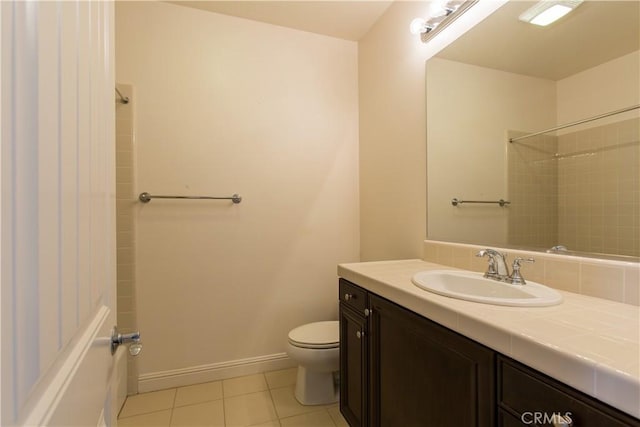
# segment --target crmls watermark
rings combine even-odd
[[[573,421],[571,417],[572,413],[571,412],[559,413],[552,413],[537,411],[532,412],[524,412],[520,417],[522,422],[527,425],[534,424],[549,424],[561,426],[563,425],[570,426]]]

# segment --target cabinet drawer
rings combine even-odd
[[[367,291],[341,278],[339,282],[339,300],[348,307],[353,309],[360,314],[364,314],[364,311],[368,304],[367,297]]]
[[[555,413],[568,414],[572,421],[574,426],[586,427],[615,426],[640,426],[640,421],[585,394],[510,359],[498,357],[498,396],[499,406],[525,417],[521,425],[551,425],[549,418]]]

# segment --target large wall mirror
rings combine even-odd
[[[585,1],[571,13],[545,28],[519,21],[518,17],[536,2],[510,1],[428,61],[426,65],[427,119],[428,233],[430,239],[544,250],[560,245],[572,252],[595,254],[600,257],[640,257],[640,111],[637,107],[640,101],[640,1]],[[621,110],[627,111],[528,138],[519,137]],[[453,198],[472,201],[509,201],[504,207],[497,203],[469,203],[452,205]]]

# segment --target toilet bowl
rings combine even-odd
[[[287,355],[298,363],[298,368],[295,395],[296,399],[303,405],[317,405],[334,403],[338,401],[339,395],[339,388],[335,378],[339,369],[339,321],[322,321],[303,325],[290,331],[288,337]]]

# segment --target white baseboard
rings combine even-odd
[[[214,381],[275,370],[285,369],[295,367],[296,363],[285,353],[274,354],[191,367],[145,374],[140,375],[138,381],[138,392],[141,393]]]

